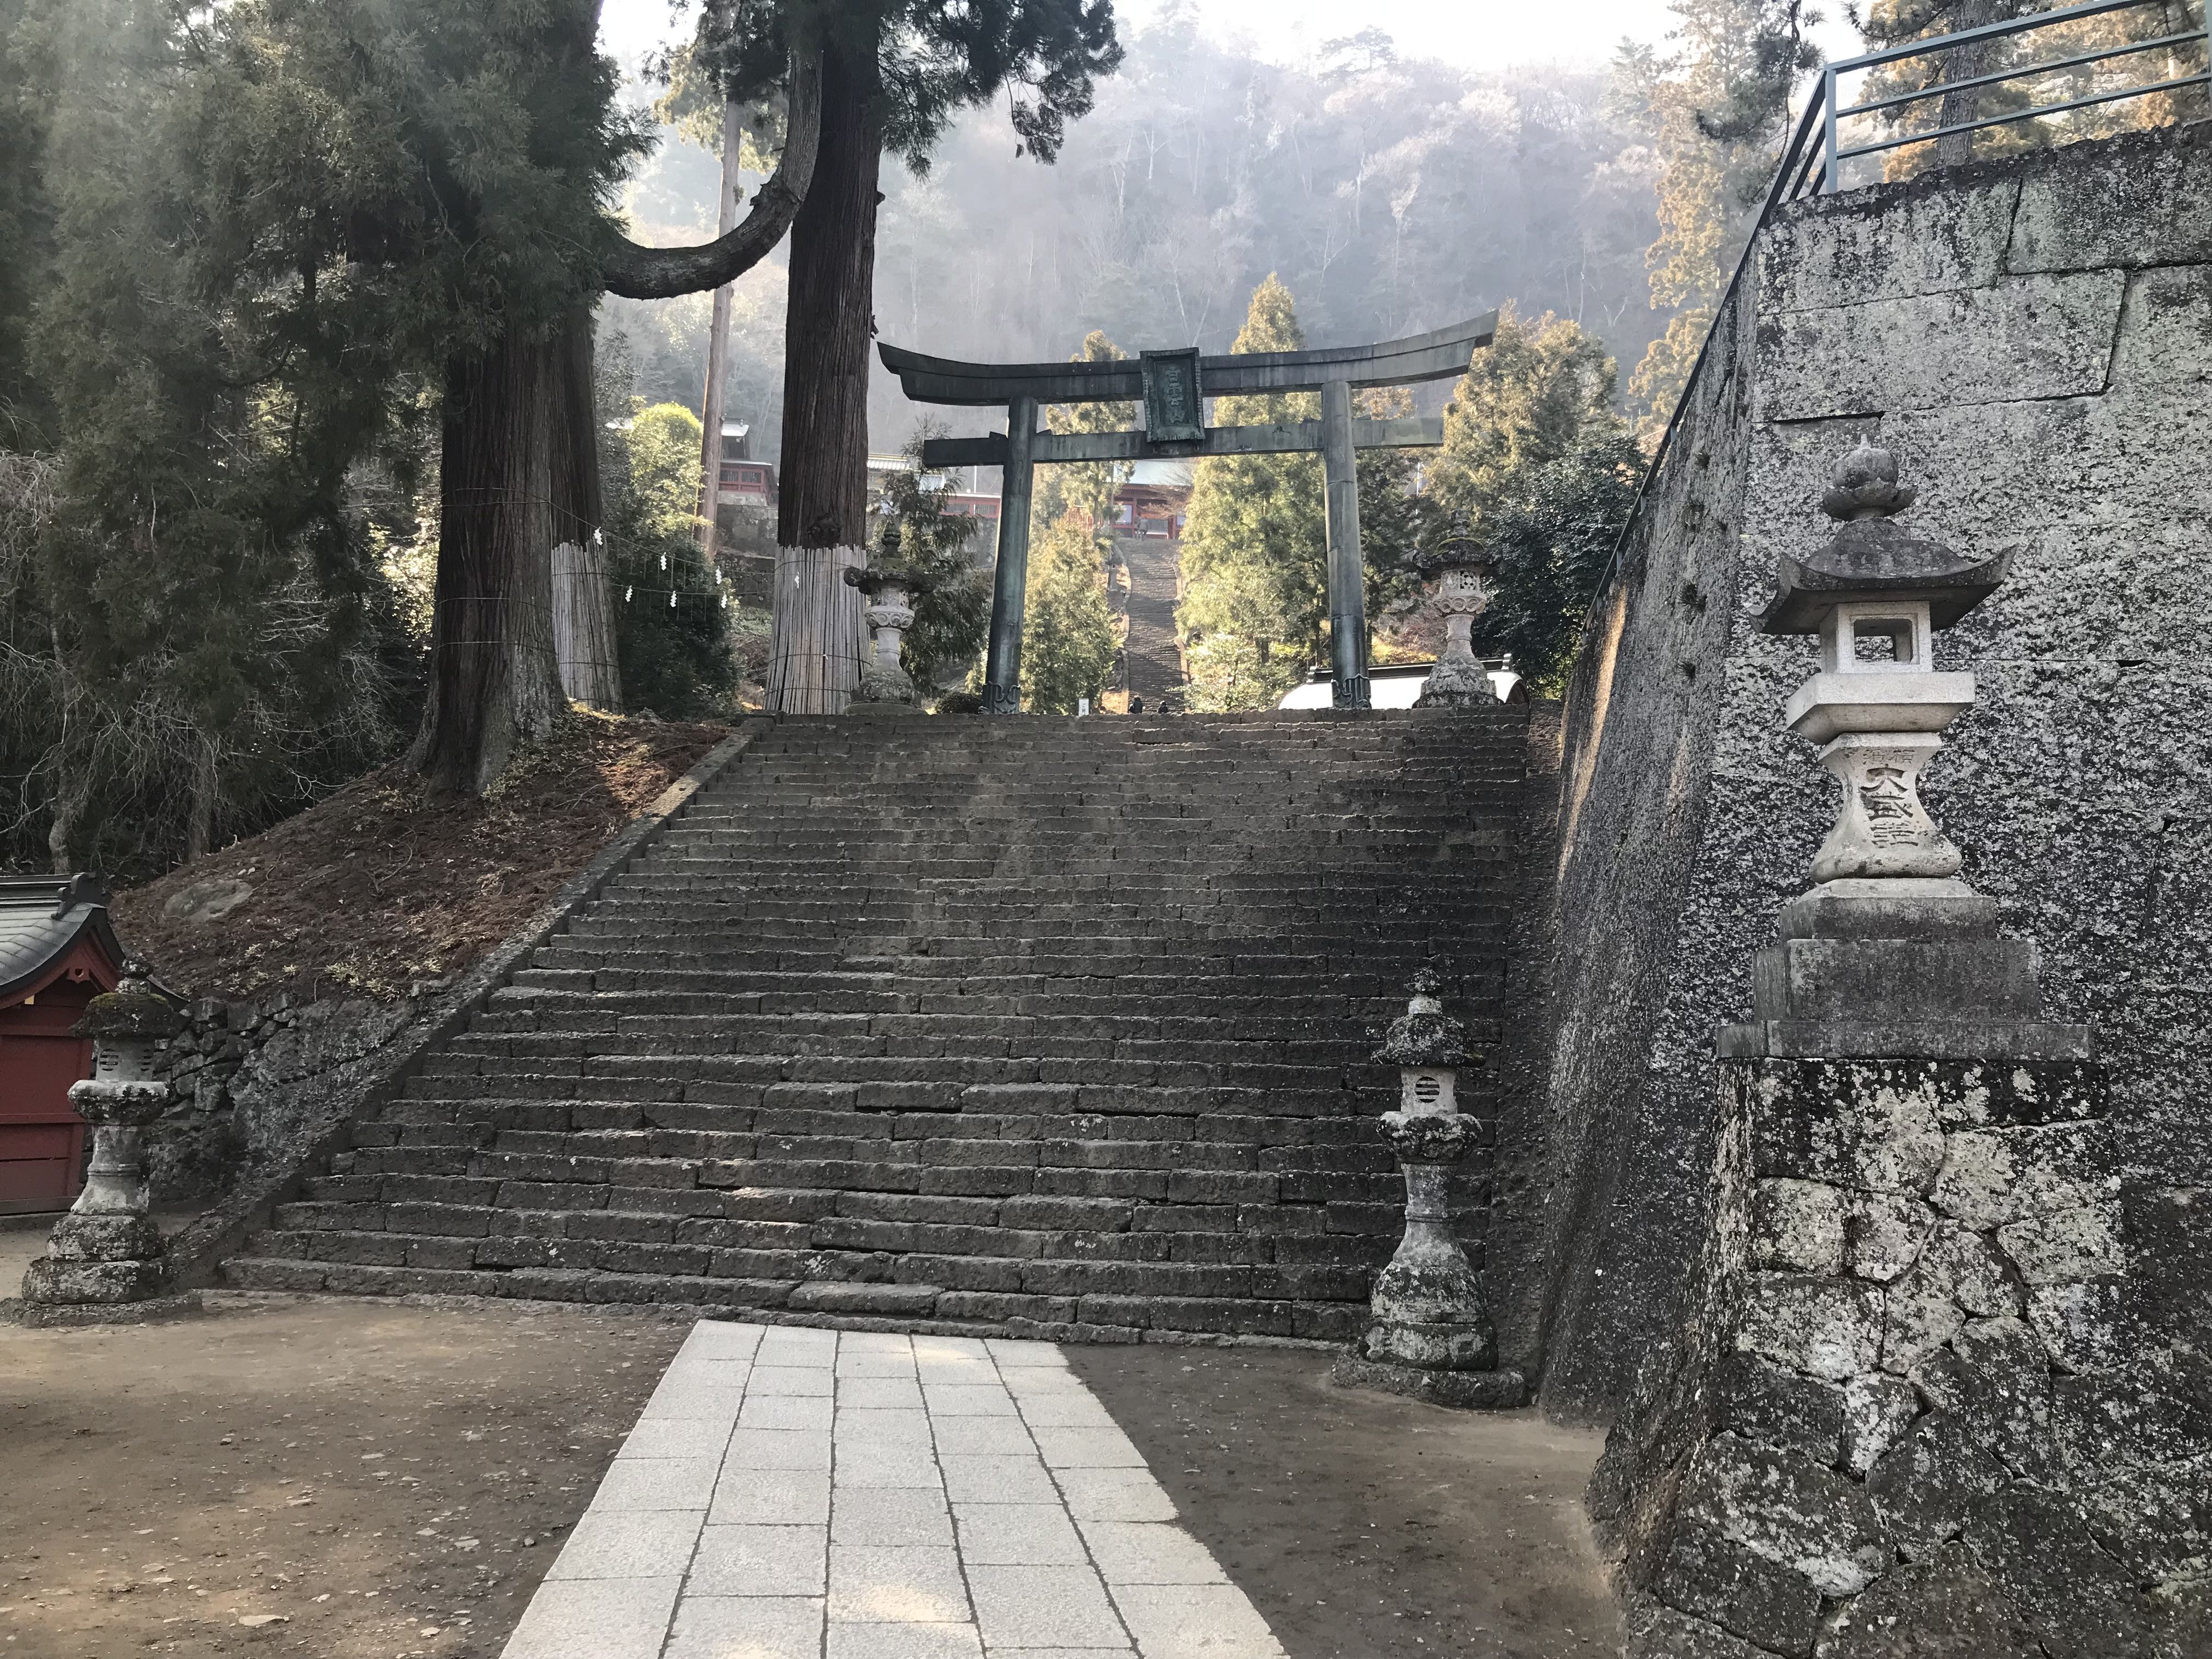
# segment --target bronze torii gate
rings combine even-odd
[[[926,440],[921,454],[923,466],[999,465],[1004,477],[984,696],[987,713],[1017,714],[1033,470],[1037,462],[1091,462],[1318,451],[1324,461],[1334,706],[1368,708],[1365,621],[1355,456],[1358,447],[1438,447],[1443,425],[1440,418],[1354,419],[1352,389],[1411,384],[1463,374],[1475,349],[1492,343],[1497,313],[1417,337],[1366,346],[1276,353],[1201,356],[1196,349],[1142,352],[1136,359],[1017,365],[981,364],[937,359],[883,343],[879,354],[913,401],[955,405],[1006,405],[1008,432],[981,438]],[[1321,420],[1217,428],[1204,425],[1205,397],[1319,391]],[[1041,404],[1141,399],[1145,428],[1116,433],[1061,434],[1036,430]]]

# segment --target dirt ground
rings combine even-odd
[[[121,1659],[121,1656],[312,1656],[313,1659],[489,1659],[496,1654],[684,1334],[685,1323],[587,1310],[456,1310],[358,1301],[234,1306],[197,1321],[65,1332],[0,1328],[0,1654],[10,1659]]]
[[[118,895],[112,908],[120,937],[152,963],[162,983],[190,994],[258,999],[288,991],[301,996],[399,997],[412,981],[456,974],[520,926],[623,828],[729,732],[721,726],[671,724],[584,713],[547,747],[515,766],[483,799],[435,799],[397,763],[343,787],[306,811],[147,885]],[[251,892],[224,909],[241,884]]]
[[[687,1329],[687,1322],[597,1310],[222,1297],[205,1318],[148,1327],[0,1333],[0,1659],[114,1659],[145,1654],[354,1659],[494,1659]],[[1295,1659],[1585,1659],[1617,1651],[1620,1637],[1579,1504],[1599,1439],[1522,1414],[1458,1413],[1329,1386],[1324,1354],[1146,1346],[1070,1349],[1074,1365],[1135,1440],[1194,1531],[1250,1596]]]
[[[1616,1654],[1624,1635],[1588,1534],[1581,1501],[1602,1436],[1553,1426],[1531,1411],[1495,1414],[1457,1412],[1330,1385],[1328,1355],[1307,1351],[1146,1346],[1069,1348],[1073,1365],[1134,1441],[1196,1534],[1267,1620],[1292,1659],[1560,1659]]]

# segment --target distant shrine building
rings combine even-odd
[[[718,523],[732,531],[738,527],[731,520],[741,516],[771,522],[777,509],[777,479],[775,466],[752,458],[750,447],[750,423],[726,420],[722,427],[716,500]]]
[[[1116,487],[1109,527],[1117,538],[1179,542],[1185,525],[1191,486],[1189,470],[1181,463],[1134,462],[1132,477]],[[946,514],[975,520],[975,549],[981,563],[990,562],[1001,511],[1001,495],[978,475],[988,470],[978,466],[931,471],[925,481],[933,488],[949,481],[953,487],[942,508]],[[871,507],[880,502],[884,481],[890,475],[912,471],[915,463],[903,453],[871,454],[868,462]],[[993,539],[982,539],[988,530]]]

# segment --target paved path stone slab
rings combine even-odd
[[[1050,1344],[827,1332],[704,1321],[695,1328],[504,1650],[504,1659],[1279,1659],[1284,1652],[1252,1604],[1187,1530],[1133,1445]]]

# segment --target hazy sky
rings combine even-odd
[[[1671,16],[1664,0],[1549,0],[1540,5],[1520,0],[1369,0],[1352,8],[1338,0],[1197,0],[1203,25],[1224,38],[1243,37],[1268,59],[1302,60],[1319,42],[1369,27],[1381,27],[1407,52],[1477,69],[1497,69],[1539,60],[1601,61],[1624,35],[1658,43],[1667,33]],[[605,0],[603,39],[608,49],[626,64],[663,39],[688,33],[688,23],[672,24],[670,0]],[[1164,0],[1117,0],[1117,14],[1139,27],[1157,14]],[[1852,36],[1825,43],[1833,50],[1850,50]]]

